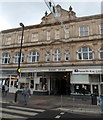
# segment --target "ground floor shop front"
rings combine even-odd
[[[67,95],[74,94],[78,95],[81,94],[85,94],[89,95],[94,94],[100,95],[103,94],[103,76],[101,70],[102,69],[63,69],[65,68],[60,69],[56,68],[57,69],[42,70],[44,69],[35,70],[29,71],[31,70],[22,70],[20,77],[19,79],[15,73],[15,75],[11,74],[5,76],[8,76],[7,79],[1,79],[2,82],[0,82],[2,84],[8,83],[9,88],[9,92],[15,92],[16,90],[16,86],[18,86],[19,90],[22,90],[25,83],[28,83],[30,88],[32,92],[32,94],[47,94],[52,95],[50,94],[57,95]]]

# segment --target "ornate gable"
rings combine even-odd
[[[76,14],[73,10],[72,12],[72,8],[70,5],[69,11],[62,9],[60,5],[58,5],[57,4],[56,9],[59,14],[58,14],[60,17],[62,21],[68,21],[72,19],[75,19],[76,18]],[[48,14],[49,13],[45,12],[45,15],[42,19],[41,25],[42,24],[46,24],[58,22],[56,19],[56,17],[55,19],[52,13]]]

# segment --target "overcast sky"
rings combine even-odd
[[[20,27],[19,24],[21,21],[25,26],[38,24],[41,22],[41,18],[45,15],[44,14],[46,10],[49,14],[50,12],[44,1],[45,0],[38,0],[38,3],[37,0],[5,0],[1,0],[0,3],[0,31],[2,30],[14,28]],[[90,15],[101,14],[101,1],[103,0],[53,0],[56,6],[58,3],[64,9],[69,10],[69,7],[72,6],[74,12],[75,10],[77,17],[89,16]]]

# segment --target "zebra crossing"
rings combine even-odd
[[[2,115],[2,118],[6,118],[11,119],[18,118],[16,119],[20,118],[25,119],[29,118],[33,118],[34,116],[39,114],[45,111],[46,110],[40,109],[36,109],[28,107],[22,106],[14,106],[16,105],[12,106],[14,105],[10,105],[8,106],[2,106],[4,107],[0,108],[0,112],[2,113],[1,117]]]

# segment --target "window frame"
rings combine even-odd
[[[98,33],[103,34],[103,24],[102,22],[99,26],[99,30],[100,32]],[[102,26],[102,27],[101,28],[101,26]]]
[[[58,39],[60,39],[60,31],[61,30],[57,29],[55,31],[55,37],[56,41]]]
[[[14,62],[15,64],[19,62],[19,55],[20,53],[18,51],[14,56]],[[24,53],[21,53],[21,57],[20,63],[23,63],[24,61]]]
[[[40,57],[39,52],[35,51],[31,51],[28,55],[28,63],[29,63],[39,62],[39,55]],[[34,56],[33,54],[34,52]]]
[[[100,49],[103,48],[102,46],[99,50],[99,59],[103,60],[103,58],[101,58],[101,51],[103,55],[103,50]]]
[[[57,62],[61,60],[61,53],[59,49],[56,49],[54,52],[53,61]]]
[[[3,53],[2,56],[2,64],[10,64],[10,54],[8,53]]]
[[[77,58],[78,60],[93,60],[94,58],[93,49],[90,47],[85,46],[85,47],[78,48],[80,49],[77,51]],[[87,48],[87,51],[83,51],[83,48]],[[86,57],[83,55],[87,55],[87,59],[83,57]],[[90,55],[92,55],[92,58],[90,59]],[[81,58],[81,59],[79,57],[80,54]],[[91,49],[91,51],[88,50]],[[80,51],[80,52],[79,53],[79,51]]]
[[[83,37],[84,36],[89,36],[89,26],[87,25],[82,25],[84,26],[80,26],[79,29],[79,36]],[[81,27],[83,30],[81,32]],[[84,29],[87,28],[87,30]],[[87,33],[87,34],[86,35],[86,33]]]

